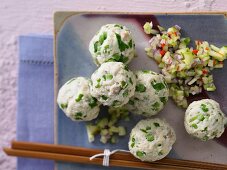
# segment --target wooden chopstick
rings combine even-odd
[[[82,156],[71,155],[55,153],[40,152],[36,151],[21,150],[17,149],[3,148],[4,152],[11,156],[26,157],[39,158],[44,159],[48,159],[58,161],[71,162],[87,164],[102,165],[102,158],[94,158],[93,160],[89,160],[90,157]],[[152,164],[144,162],[140,162],[128,161],[122,160],[110,159],[110,166],[126,167],[131,168],[137,168],[155,170],[193,170],[194,168],[173,166],[162,164]]]
[[[33,143],[29,142],[13,141],[12,144],[12,149],[18,150],[44,152],[58,154],[73,155],[75,156],[90,157],[96,154],[101,153],[104,151],[97,149],[92,149],[79,147],[71,146],[57,145],[51,144]],[[194,168],[205,169],[227,169],[227,165],[208,163],[195,161],[191,161],[172,159],[165,158],[163,159],[155,162],[149,163],[145,163],[153,166],[156,165],[166,165],[170,166]],[[134,162],[141,163],[141,161],[136,158],[129,153],[126,153],[118,152],[110,156],[110,160],[118,160]],[[86,160],[89,161],[91,160]]]

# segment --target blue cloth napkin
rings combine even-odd
[[[19,65],[18,88],[18,101],[17,124],[17,140],[50,143],[54,143],[54,128],[53,124],[54,118],[53,119],[54,102],[54,79],[53,56],[53,40],[52,36],[43,36],[30,35],[26,36],[19,36]],[[54,170],[54,161],[22,158],[18,158],[17,165],[17,170]]]

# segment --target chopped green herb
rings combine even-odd
[[[98,104],[97,103],[97,99],[93,97],[91,97],[89,101],[89,106],[92,108],[96,107]]]
[[[207,141],[209,138],[207,135],[203,137],[202,140]]]
[[[101,97],[103,100],[107,100],[109,98],[107,96],[103,95]]]
[[[129,99],[129,103],[130,105],[134,105],[134,101],[130,100]]]
[[[191,122],[192,122],[198,118],[198,115],[193,117],[188,121]]]
[[[129,60],[129,58],[125,56],[125,58],[124,56],[122,62],[125,63]]]
[[[131,49],[133,44],[132,40],[133,39],[131,39],[128,44],[128,45]]]
[[[103,49],[107,50],[109,47],[109,45],[107,45],[103,47],[105,48]]]
[[[64,109],[68,107],[68,106],[67,102],[66,104],[62,104],[60,105],[62,109]]]
[[[113,54],[112,59],[113,57],[114,61],[121,61],[122,60],[122,56],[116,53],[117,54]]]
[[[131,144],[132,149],[135,145],[135,143],[131,143]]]
[[[118,43],[119,48],[121,52],[122,52],[129,48],[129,46],[123,42],[120,35],[116,33],[115,33]]]
[[[139,129],[143,132],[146,133],[148,132],[144,129]]]
[[[79,94],[77,98],[74,100],[77,102],[81,101],[81,99],[82,99],[84,95],[83,94]]]
[[[129,81],[132,85],[133,83],[133,82],[130,76]]]
[[[141,92],[141,93],[146,91],[146,87],[142,84],[138,84],[137,86],[136,84],[136,91]]]
[[[155,127],[160,127],[160,124],[156,122],[154,124]]]
[[[125,65],[124,68],[126,71],[129,71],[129,69],[127,65]]]
[[[103,75],[103,79],[106,80],[110,80],[114,77],[113,76],[112,74],[105,74],[107,75]]]
[[[198,117],[199,120],[202,121],[205,119],[204,115],[202,114],[201,113]]]
[[[101,86],[99,82],[95,87],[96,88],[100,88]]]
[[[94,51],[95,53],[99,50],[100,46],[100,45],[99,41],[98,41],[94,43]]]
[[[147,125],[146,130],[151,130],[151,128],[152,127],[148,126]]]
[[[158,154],[159,156],[163,155],[163,152],[161,150]]]
[[[76,113],[74,118],[77,120],[82,120],[82,118],[81,118],[83,114],[82,112],[78,112]]]
[[[119,25],[120,24],[115,24],[114,27],[118,27],[122,29],[123,29],[123,26]]]
[[[146,74],[148,74],[152,72],[149,70],[143,70],[142,72]]]
[[[205,127],[203,131],[202,129],[202,132],[207,131],[207,127]]]
[[[121,88],[124,89],[128,86],[128,83],[124,82],[126,81],[121,81]]]
[[[199,127],[195,124],[192,124],[191,126],[196,129]]]
[[[136,154],[138,157],[142,157],[147,154],[143,151],[137,151]]]
[[[101,87],[100,83],[101,79],[99,79],[101,78],[97,79],[97,83],[98,82],[96,86],[94,87],[96,88],[100,88]]]
[[[123,93],[123,97],[127,97],[128,95],[128,90],[127,90]]]
[[[159,91],[165,88],[165,85],[162,83],[155,83],[153,82],[151,83],[154,89],[158,91]]]
[[[116,106],[121,104],[120,103],[118,100],[114,100],[112,104],[112,106]]]
[[[152,110],[157,111],[159,110],[160,104],[159,102],[154,102],[156,103],[152,104]]]
[[[204,104],[201,104],[201,108],[204,112],[208,112],[210,110],[206,107],[208,106]]]
[[[147,141],[152,142],[154,140],[154,136],[151,134],[146,134],[146,137]]]
[[[165,97],[160,97],[160,101],[164,104],[168,103],[167,102],[167,98]]]
[[[104,39],[105,41],[107,37],[107,33],[105,31],[101,36],[100,34],[99,41],[101,45],[102,45],[104,41]]]
[[[135,138],[133,136],[132,138],[132,142],[135,142]]]

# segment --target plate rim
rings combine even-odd
[[[205,11],[185,12],[135,12],[115,11],[55,11],[53,15],[53,31],[54,39],[53,50],[54,70],[54,144],[58,144],[57,139],[58,134],[57,130],[58,124],[58,115],[57,117],[58,111],[57,99],[58,89],[58,71],[57,64],[58,66],[57,59],[57,35],[59,31],[64,24],[66,20],[75,15],[88,14],[103,14],[112,15],[116,14],[125,15],[223,15],[227,20],[227,11]],[[54,169],[57,170],[57,166],[55,162]]]

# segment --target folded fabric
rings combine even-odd
[[[53,143],[54,135],[53,117],[54,103],[54,82],[53,55],[53,40],[52,36],[43,36],[30,35],[26,36],[19,36],[19,64],[18,87],[18,101],[17,124],[17,140],[38,142]],[[18,158],[17,165],[17,170],[50,170],[54,169],[54,161],[42,160],[36,159]]]

